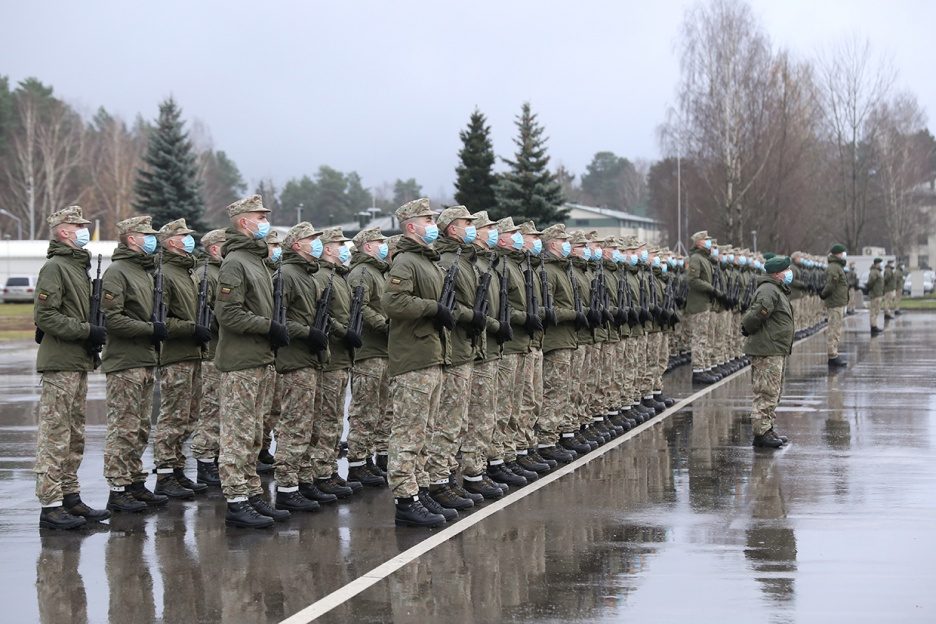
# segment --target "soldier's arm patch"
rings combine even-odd
[[[225,301],[230,299],[234,288],[227,286],[222,286],[219,290],[218,296],[220,299]]]
[[[390,292],[403,292],[408,293],[413,291],[413,284],[412,280],[397,276],[391,276],[388,281],[387,288],[386,290]]]
[[[44,292],[40,292],[37,296],[37,300],[41,303],[45,303],[48,299],[49,297],[48,293]]]
[[[759,316],[763,318],[767,318],[770,314],[770,311],[764,306],[762,306],[759,311]]]

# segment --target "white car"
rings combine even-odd
[[[936,272],[927,270],[928,271],[923,271],[923,288],[924,294],[929,294],[933,293],[934,287],[934,281],[936,281]],[[908,274],[903,285],[903,294],[910,295],[912,286],[912,276]]]
[[[2,299],[4,303],[22,302],[29,303],[33,303],[36,282],[36,278],[32,276],[9,276],[3,290]]]

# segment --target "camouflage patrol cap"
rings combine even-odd
[[[396,252],[396,247],[398,243],[403,236],[399,234],[390,236],[387,240],[388,250],[390,255]]]
[[[514,224],[512,217],[508,217],[510,216],[504,218],[497,221],[496,226],[499,234],[502,234],[512,232],[519,230],[519,227]]]
[[[492,225],[496,227],[496,223],[490,219],[488,213],[485,209],[484,211],[480,211],[473,214],[474,218],[476,219],[474,224],[476,228],[480,228],[487,227]]]
[[[163,241],[174,236],[178,236],[195,233],[195,231],[187,227],[186,223],[184,218],[180,218],[163,225],[159,230],[156,237],[161,241]]]
[[[314,229],[314,226],[309,222],[303,221],[290,228],[285,237],[284,243],[287,247],[291,247],[295,242],[305,239],[313,237],[321,233]]]
[[[401,222],[417,217],[430,216],[434,216],[437,214],[431,209],[429,198],[419,198],[406,203],[399,207],[394,213],[397,219]]]
[[[346,238],[344,235],[341,227],[332,227],[322,230],[320,239],[323,244],[334,243],[342,243],[347,242],[351,239]]]
[[[267,213],[271,211],[264,207],[262,201],[262,196],[255,194],[236,201],[228,205],[226,209],[228,216],[232,218],[243,213],[256,212],[263,212]]]
[[[544,229],[541,235],[543,242],[558,239],[565,240],[570,238],[570,234],[565,229],[565,225],[561,223],[550,226]]]
[[[441,232],[444,232],[447,227],[456,219],[467,219],[473,221],[477,218],[471,214],[465,206],[458,205],[447,208],[440,213],[436,221]]]
[[[691,243],[695,244],[700,241],[710,238],[707,231],[703,230],[695,233],[691,237]]]
[[[267,235],[263,240],[269,245],[280,245],[282,241],[280,240],[279,231],[271,229]]]
[[[226,241],[226,229],[216,229],[208,232],[201,237],[200,242],[202,247],[206,248],[212,245],[222,243]]]
[[[605,247],[618,249],[621,247],[620,238],[615,236],[606,236],[604,239],[604,243]]]
[[[519,231],[523,234],[528,235],[540,235],[543,233],[535,228],[535,224],[531,219],[522,223],[518,227]]]
[[[47,219],[47,222],[50,228],[66,223],[82,225],[91,223],[83,218],[81,206],[73,205],[51,213]]]
[[[353,237],[352,241],[356,248],[360,249],[364,243],[375,241],[385,241],[387,238],[381,231],[379,227],[371,227],[360,231]]]
[[[588,240],[585,233],[581,230],[575,230],[569,233],[570,236],[569,241],[573,246],[587,244]]]
[[[125,235],[130,233],[157,234],[158,230],[152,229],[152,216],[135,216],[121,221],[116,224],[118,235]]]

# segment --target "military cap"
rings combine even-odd
[[[764,266],[766,273],[771,274],[780,272],[790,267],[791,261],[790,257],[786,256],[777,256],[775,255],[765,262]]]
[[[884,260],[880,257],[875,257],[873,260],[873,264],[878,264],[882,262]]]
[[[476,228],[480,228],[487,227],[493,225],[496,227],[496,223],[490,219],[487,210],[474,213],[473,215],[476,220],[474,224]]]
[[[123,235],[131,233],[154,234],[159,232],[152,227],[152,216],[135,216],[121,221],[115,224],[119,235]]]
[[[569,233],[570,236],[569,241],[573,246],[580,245],[588,243],[588,240],[584,232],[580,230],[575,230]]]
[[[623,238],[623,247],[626,249],[635,249],[641,247],[640,242],[637,237],[633,236],[628,236]]]
[[[518,227],[519,231],[523,234],[528,235],[540,235],[543,233],[535,228],[535,224],[531,219],[522,223]]]
[[[356,248],[360,249],[364,243],[375,241],[385,241],[387,237],[382,233],[379,227],[371,227],[362,230],[355,235],[352,240]]]
[[[47,222],[50,228],[66,223],[82,225],[91,223],[82,217],[82,210],[80,206],[74,206],[70,206],[54,212],[49,215]]]
[[[440,231],[444,232],[447,226],[457,219],[467,219],[473,221],[477,218],[471,214],[465,206],[458,205],[447,208],[441,212],[436,221]]]
[[[519,228],[513,222],[512,217],[506,217],[496,222],[496,226],[499,233],[500,234],[517,231]]]
[[[434,216],[437,214],[431,208],[430,203],[428,198],[419,198],[406,203],[399,207],[395,212],[396,218],[401,222],[418,217],[429,216]]]
[[[226,241],[226,229],[216,229],[208,232],[201,237],[200,244],[205,248],[206,248],[214,244],[222,243]]]
[[[284,243],[287,247],[291,247],[294,242],[313,237],[320,234],[310,222],[303,221],[295,225],[288,230],[284,239]]]
[[[252,212],[270,212],[270,210],[264,207],[262,201],[262,196],[255,194],[236,201],[227,206],[226,210],[229,217],[233,217],[240,214]]]
[[[188,228],[184,218],[180,218],[163,225],[159,230],[157,234],[158,239],[162,241],[174,236],[177,236],[196,233],[195,231]]]
[[[542,237],[543,241],[547,241],[557,239],[569,239],[570,235],[566,232],[564,224],[559,223],[549,226],[542,231]]]
[[[765,261],[770,259],[776,256],[777,255],[772,252],[763,252],[763,257]]]
[[[708,232],[704,230],[695,233],[691,236],[691,240],[693,245],[700,241],[704,240],[709,238]]]
[[[269,245],[280,245],[282,241],[280,239],[278,231],[271,229],[268,234],[264,237],[264,241]]]
[[[338,227],[331,227],[322,230],[320,239],[323,244],[334,243],[343,243],[349,241],[343,234],[342,228]]]
[[[611,248],[611,247],[616,248],[620,248],[621,246],[619,237],[613,236],[606,236],[603,241],[606,247]]]
[[[894,263],[895,262],[891,259],[889,259],[886,261],[886,265],[893,265]]]

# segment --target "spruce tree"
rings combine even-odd
[[[497,179],[493,171],[495,159],[490,133],[490,127],[486,125],[486,117],[476,108],[470,117],[468,127],[459,134],[463,146],[459,153],[459,164],[456,168],[455,197],[456,202],[467,207],[471,212],[496,209],[495,187]]]
[[[160,104],[157,126],[150,134],[143,167],[138,172],[135,184],[136,201],[133,206],[138,212],[152,216],[154,227],[158,228],[174,219],[185,218],[188,226],[201,234],[207,231],[203,219],[204,205],[199,191],[197,159],[181,118],[181,110],[171,97]]]
[[[564,201],[561,186],[555,174],[548,170],[549,157],[546,153],[546,139],[543,135],[544,129],[537,121],[537,116],[531,112],[530,103],[523,103],[522,111],[515,123],[518,129],[518,136],[514,139],[517,149],[514,160],[502,159],[510,169],[501,175],[497,188],[498,217],[513,216],[515,224],[530,219],[534,220],[538,228],[562,221],[568,215],[568,210],[562,208]]]

